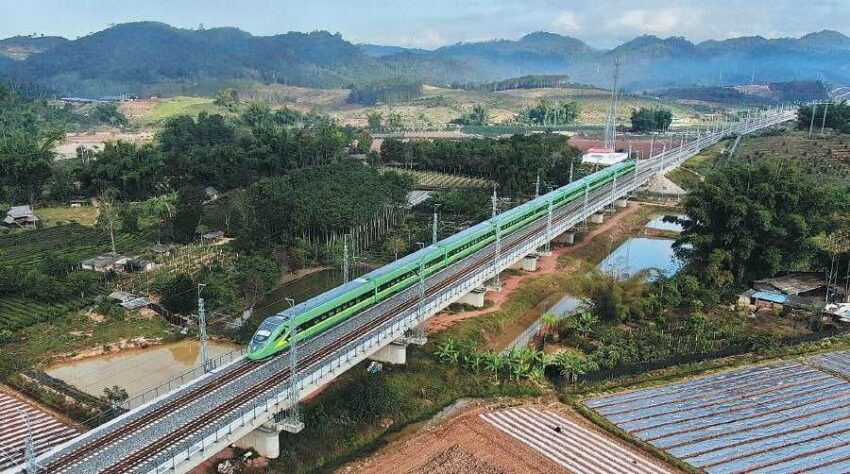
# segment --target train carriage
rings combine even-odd
[[[630,173],[635,169],[635,162],[630,160],[604,169],[507,211],[369,273],[355,280],[320,295],[264,320],[249,344],[248,358],[254,360],[266,358],[289,347],[290,319],[295,318],[298,330],[298,340],[307,339],[400,292],[426,277],[480,250],[495,241],[497,228],[502,239],[543,217],[549,212],[550,202],[553,209],[558,209],[605,185],[615,179]]]

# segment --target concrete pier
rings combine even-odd
[[[255,429],[235,443],[239,447],[246,449],[252,448],[256,450],[258,454],[266,458],[273,459],[280,457],[280,449],[279,436],[282,430],[278,423],[270,421]]]
[[[597,214],[592,214],[588,219],[590,223],[597,224],[602,224],[604,221],[604,214],[602,213],[595,213]]]
[[[522,270],[526,272],[533,272],[537,270],[539,257],[537,253],[531,254],[523,258],[522,263]]]
[[[561,234],[555,237],[554,241],[560,244],[565,245],[573,245],[575,242],[575,237],[576,233],[572,231],[568,231]]]
[[[459,301],[459,303],[466,304],[470,305],[474,307],[479,308],[483,307],[485,303],[485,297],[486,289],[482,287],[477,287],[462,297]]]
[[[619,199],[614,201],[614,206],[617,208],[626,208],[628,205],[628,200],[626,199]]]
[[[388,364],[401,365],[406,364],[406,343],[402,344],[396,342],[392,342],[383,348],[379,350],[370,356],[369,359],[379,362]]]

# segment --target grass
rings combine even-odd
[[[152,109],[139,116],[137,121],[140,125],[147,126],[161,126],[170,118],[180,115],[184,115],[197,116],[199,112],[216,113],[226,115],[232,114],[227,109],[213,104],[213,99],[205,97],[188,97],[182,96],[167,99],[163,99]]]
[[[93,226],[97,217],[97,208],[90,206],[83,206],[74,208],[66,206],[37,208],[34,213],[43,221],[49,223],[64,223],[69,222],[76,223],[89,227]]]
[[[125,339],[140,337],[157,338],[174,338],[177,330],[160,317],[144,317],[131,313],[120,319],[107,319],[98,323],[81,312],[74,312],[49,322],[41,323],[22,330],[13,347],[5,347],[3,352],[13,356],[20,362],[25,362],[35,365],[45,362],[54,356],[62,354],[72,354],[76,352]]]

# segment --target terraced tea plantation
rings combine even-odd
[[[844,135],[829,135],[821,137],[816,135],[810,139],[805,133],[797,132],[792,132],[783,135],[755,137],[746,137],[742,139],[735,154],[735,159],[745,159],[784,158],[794,159],[803,169],[814,174],[831,178],[850,178],[850,136]]]
[[[43,258],[49,253],[58,251],[75,261],[79,261],[108,252],[112,249],[107,235],[97,230],[77,224],[59,226],[4,235],[0,236],[0,265],[26,269],[39,267]],[[12,331],[26,327],[74,310],[79,310],[89,303],[87,300],[78,299],[57,303],[47,303],[20,296],[0,296],[0,331]],[[141,251],[151,244],[149,237],[144,234],[123,234],[116,237],[116,246],[119,252],[131,255]]]
[[[43,303],[20,297],[5,297],[0,297],[0,331],[6,330],[12,331],[20,329],[48,320],[52,317],[70,311],[82,309],[88,303],[81,299],[70,301],[64,304],[53,304]]]
[[[111,251],[111,247],[108,236],[98,230],[77,224],[69,224],[44,229],[34,230],[0,236],[0,265],[21,266],[38,265],[46,253],[61,249],[63,254],[74,260],[82,260]],[[151,243],[149,236],[144,234],[118,234],[116,238],[116,248],[121,253],[131,254],[140,251]]]

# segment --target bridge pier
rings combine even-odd
[[[396,365],[406,365],[406,347],[411,344],[422,346],[427,342],[424,329],[416,328],[404,336],[393,341],[370,356],[369,359],[378,362]]]
[[[535,253],[533,253],[523,258],[522,263],[522,270],[526,272],[533,272],[537,270],[539,255]]]
[[[590,215],[588,219],[589,222],[595,224],[602,224],[604,221],[604,214],[602,213],[596,213],[591,215]]]
[[[280,457],[280,443],[279,438],[280,434],[283,430],[280,425],[272,420],[261,425],[239,440],[235,444],[239,447],[246,449],[253,448],[260,455],[269,459],[274,459]]]
[[[482,308],[485,303],[485,298],[486,288],[481,287],[477,287],[462,297],[459,302],[463,304],[467,304],[477,308]]]
[[[575,242],[575,238],[576,232],[570,230],[559,235],[555,237],[555,242],[564,245],[573,245]]]
[[[614,201],[614,206],[617,208],[626,208],[628,205],[628,200],[626,199],[618,199]]]

